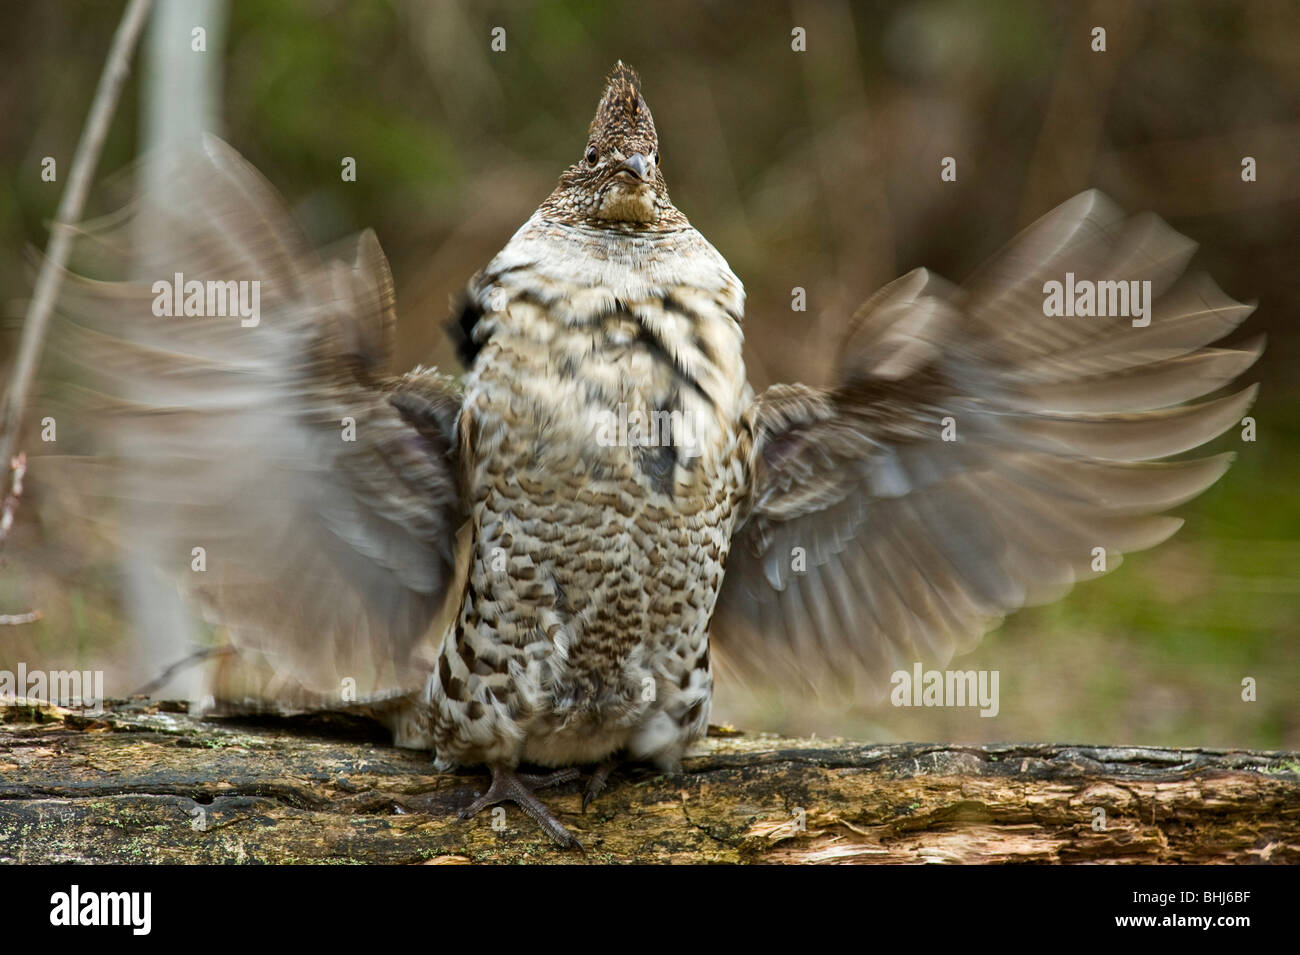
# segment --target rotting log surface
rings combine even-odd
[[[491,811],[465,822],[455,816],[488,782],[483,773],[436,774],[426,753],[398,750],[361,724],[339,719],[259,722],[204,721],[185,714],[183,704],[133,702],[111,705],[99,717],[22,701],[0,707],[0,862],[381,863],[466,862],[880,863],[917,862],[1300,862],[1300,754],[1039,744],[954,745],[908,744],[879,745],[741,735],[712,736],[698,746],[678,776],[633,768],[620,771],[585,815],[580,810],[580,782],[543,794],[587,848],[586,855],[557,849],[512,805],[502,831],[494,831]],[[1104,811],[1104,830],[1095,829],[1098,808]]]

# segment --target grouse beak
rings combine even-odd
[[[616,169],[616,173],[629,172],[638,180],[645,183],[651,182],[653,178],[652,165],[648,158],[640,153],[635,153],[623,161]]]

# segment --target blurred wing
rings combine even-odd
[[[1151,547],[1172,535],[1182,521],[1157,514],[1202,492],[1225,471],[1231,456],[1157,463],[1207,442],[1237,422],[1255,397],[1253,387],[1224,398],[1183,405],[1230,382],[1258,358],[1261,340],[1239,349],[1203,347],[1233,330],[1253,309],[1227,298],[1206,276],[1181,276],[1195,246],[1153,215],[1126,218],[1105,197],[1093,191],[1072,198],[1026,230],[962,290],[918,269],[882,289],[858,311],[844,345],[838,386],[824,391],[793,384],[770,387],[755,403],[755,480],[750,517],[736,534],[712,630],[722,673],[866,696],[880,693],[891,672],[920,660],[945,664],[1018,607],[1057,599],[1092,571],[1100,547],[1111,570],[1124,552]],[[1148,280],[1155,301],[1147,328],[1126,318],[1044,316],[1044,283],[1065,280],[1067,271],[1080,280]]]
[[[63,367],[65,421],[93,442],[92,455],[53,460],[78,501],[97,519],[114,510],[115,536],[124,543],[149,539],[163,566],[270,676],[255,688],[218,690],[218,695],[337,702],[348,678],[361,701],[419,687],[422,677],[416,647],[429,630],[455,574],[455,535],[461,519],[453,437],[460,400],[450,378],[419,369],[397,380],[382,377],[392,349],[394,298],[391,275],[373,232],[361,235],[351,261],[321,261],[308,249],[273,189],[232,148],[209,136],[199,148],[168,160],[166,195],[142,194],[126,213],[82,229],[76,252],[82,270],[108,279],[67,275],[55,352]],[[204,315],[157,315],[183,304],[201,281]],[[230,283],[225,309],[208,291],[208,283]]]

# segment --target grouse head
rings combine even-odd
[[[634,228],[648,229],[681,223],[681,216],[670,202],[661,169],[658,138],[651,112],[641,93],[639,75],[620,61],[609,78],[591,125],[582,157],[562,174],[556,189],[541,209],[548,217],[597,225],[619,223]]]

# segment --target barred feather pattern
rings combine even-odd
[[[1054,599],[1123,555],[1164,541],[1182,522],[1163,513],[1207,489],[1228,469],[1230,454],[1183,458],[1237,423],[1255,398],[1253,386],[1218,397],[1260,356],[1262,340],[1218,346],[1252,311],[1188,268],[1195,245],[1154,215],[1127,216],[1096,191],[1075,196],[1032,225],[961,287],[919,268],[878,291],[851,319],[831,385],[780,384],[754,396],[742,361],[744,289],[724,258],[667,199],[656,130],[634,72],[620,64],[607,84],[581,160],[465,291],[452,324],[468,372],[461,383],[426,369],[390,376],[395,297],[387,265],[372,232],[340,259],[310,251],[273,190],[228,146],[210,138],[175,164],[172,196],[143,196],[131,213],[83,228],[79,249],[109,281],[68,275],[55,348],[81,385],[65,398],[93,453],[63,463],[83,502],[149,503],[145,531],[243,655],[214,685],[217,698],[238,706],[336,707],[348,683],[352,702],[380,708],[402,744],[435,748],[440,766],[487,763],[496,777],[523,762],[565,767],[625,755],[672,769],[708,724],[715,678],[860,701],[879,693],[891,671],[919,660],[944,664],[1017,608]],[[260,281],[261,325],[154,316],[150,280],[180,272],[195,279]],[[1072,274],[1085,281],[1150,283],[1150,318],[1047,316],[1044,283]],[[187,573],[190,548],[202,541],[210,562],[202,575]]]
[[[743,288],[722,257],[692,228],[623,232],[538,217],[528,222],[470,286],[467,303],[477,350],[460,419],[462,481],[474,533],[468,581],[457,625],[447,635],[427,694],[434,712],[435,748],[443,763],[566,765],[599,761],[621,750],[670,768],[707,725],[712,678],[707,635],[740,498],[747,487],[749,434],[741,413],[751,398],[741,357]],[[668,429],[648,445],[619,432],[618,422],[656,417]]]

